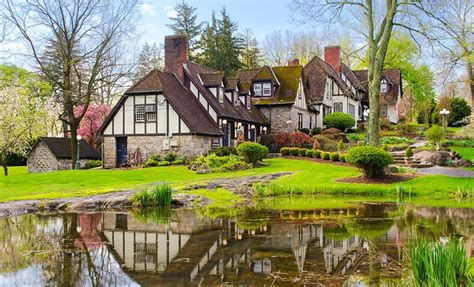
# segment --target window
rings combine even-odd
[[[386,105],[382,105],[380,111],[380,115],[383,117],[387,117],[387,107]]]
[[[343,112],[343,103],[341,102],[335,102],[334,105],[334,112]]]
[[[136,105],[135,108],[135,121],[138,122],[152,122],[156,121],[157,118],[156,105],[152,104],[154,105]]]
[[[271,83],[270,83],[266,82],[268,83],[263,83],[263,96],[271,96]]]
[[[309,118],[309,128],[312,129],[312,125],[313,119],[311,115]]]
[[[381,91],[382,93],[386,93],[388,90],[388,84],[386,80],[384,78],[381,82]]]
[[[298,129],[300,129],[300,131],[303,127],[303,115],[302,113],[298,113]]]
[[[224,101],[224,91],[222,90],[218,87],[216,89],[218,99],[220,103],[223,103]]]
[[[271,82],[265,82],[261,83],[254,83],[253,86],[254,95],[257,97],[266,96],[271,96],[272,92],[272,89]]]
[[[246,99],[246,105],[247,109],[250,109],[251,107],[251,100],[250,96],[247,96]]]
[[[348,104],[348,113],[354,117],[355,119],[355,106],[351,104]]]

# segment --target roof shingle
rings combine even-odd
[[[49,149],[57,159],[71,159],[71,138],[49,137],[40,137],[39,142],[43,142]],[[101,158],[100,154],[90,145],[86,141],[82,139],[79,144],[80,148],[79,151],[79,155],[80,159],[92,159],[96,160]]]

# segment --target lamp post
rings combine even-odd
[[[256,141],[256,129],[255,125],[251,125],[250,128],[252,131],[251,130],[253,137],[253,141]]]
[[[77,135],[76,140],[77,138],[77,155],[75,169],[78,170],[80,169],[80,142],[82,138],[80,135]]]
[[[370,125],[369,117],[370,113],[369,109],[366,109],[363,113],[365,120],[366,118],[367,124],[367,130],[366,139],[366,143],[367,145],[370,141],[369,135]]]
[[[445,132],[447,128],[447,118],[450,113],[450,111],[445,109],[446,108],[442,108],[444,109],[439,112],[442,117],[443,121],[443,128]]]
[[[227,123],[228,123],[226,119],[223,119],[222,122],[222,128],[224,133],[224,137],[223,146],[227,146],[229,145],[228,140],[228,132]]]
[[[267,127],[263,127],[263,131],[265,135],[267,131]]]

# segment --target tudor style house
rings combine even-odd
[[[256,141],[261,134],[269,132],[289,132],[303,129],[324,128],[323,119],[325,115],[335,112],[342,112],[352,115],[357,121],[362,120],[363,109],[368,108],[367,94],[367,71],[354,71],[342,63],[340,46],[326,47],[324,53],[324,60],[316,56],[305,66],[300,65],[297,59],[291,58],[287,66],[272,67],[267,66],[251,69],[243,69],[238,71],[235,78],[228,78],[221,72],[187,60],[187,42],[185,36],[176,35],[165,37],[165,71],[153,70],[127,90],[118,102],[101,128],[103,139],[103,159],[105,167],[123,166],[138,161],[145,161],[150,154],[174,151],[179,155],[188,156],[195,156],[219,146],[234,146],[243,141]],[[398,122],[396,105],[401,98],[401,82],[399,70],[384,70],[381,103],[387,117],[393,122]]]

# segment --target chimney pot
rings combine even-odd
[[[185,35],[174,35],[170,36],[165,36],[165,72],[175,73],[183,82],[184,80],[184,64],[188,61],[187,54],[187,40]]]
[[[341,50],[340,46],[329,46],[324,48],[324,61],[332,66],[336,73],[340,74],[341,72]]]

